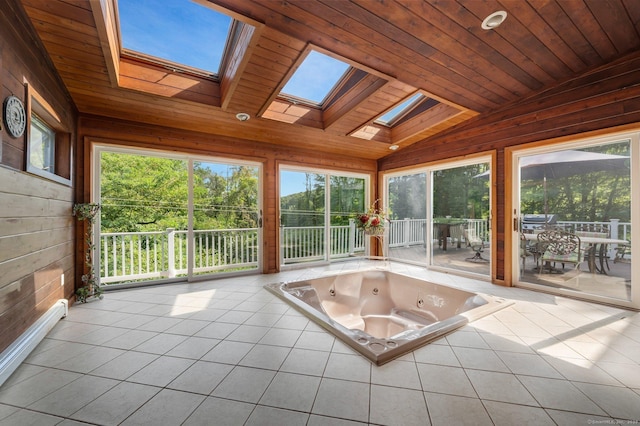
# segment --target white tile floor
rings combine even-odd
[[[516,302],[513,306],[486,317],[382,367],[376,367],[261,287],[266,283],[312,277],[330,271],[370,267],[366,260],[276,274],[108,292],[103,300],[74,306],[0,390],[0,425],[315,425],[399,424],[408,425],[476,425],[637,423],[640,419],[640,313],[517,289],[503,288],[482,282],[398,264],[389,265],[393,271],[418,276],[436,282],[508,298]]]

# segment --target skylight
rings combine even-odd
[[[318,52],[312,50],[300,65],[281,91],[281,96],[288,97],[293,97],[310,103],[316,105],[322,105],[327,97],[341,80],[350,67],[348,64]]]
[[[425,96],[421,93],[417,93],[412,96],[404,101],[375,120],[375,123],[387,126],[391,126],[397,121],[405,115],[419,103]]]
[[[218,75],[230,28],[233,19],[190,0],[119,0],[118,5],[123,48],[133,55],[137,53],[157,59],[161,62],[167,62],[201,70],[208,74]]]

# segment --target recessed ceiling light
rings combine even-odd
[[[246,113],[241,113],[243,112],[236,114],[236,118],[240,121],[246,121],[250,119],[250,115]]]
[[[398,149],[399,147],[400,146],[393,144],[395,145],[390,145],[389,148],[390,150],[394,151]]]
[[[498,11],[491,14],[484,19],[482,23],[482,29],[488,30],[495,29],[503,23],[507,16],[507,11]]]

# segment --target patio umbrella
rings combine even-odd
[[[543,180],[545,220],[548,214],[547,207],[547,178],[558,178],[574,176],[599,171],[610,171],[617,172],[628,171],[630,167],[630,158],[626,156],[574,150],[565,150],[527,156],[520,159],[520,172],[522,180]],[[488,177],[490,172],[488,171],[477,175],[474,177]]]

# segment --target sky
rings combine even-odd
[[[118,0],[118,6],[123,44],[125,48],[207,71],[217,74],[231,23],[231,18],[188,0]]]
[[[326,96],[342,77],[350,65],[316,51],[311,51],[294,74],[283,88],[281,92],[311,101],[320,105]]]

